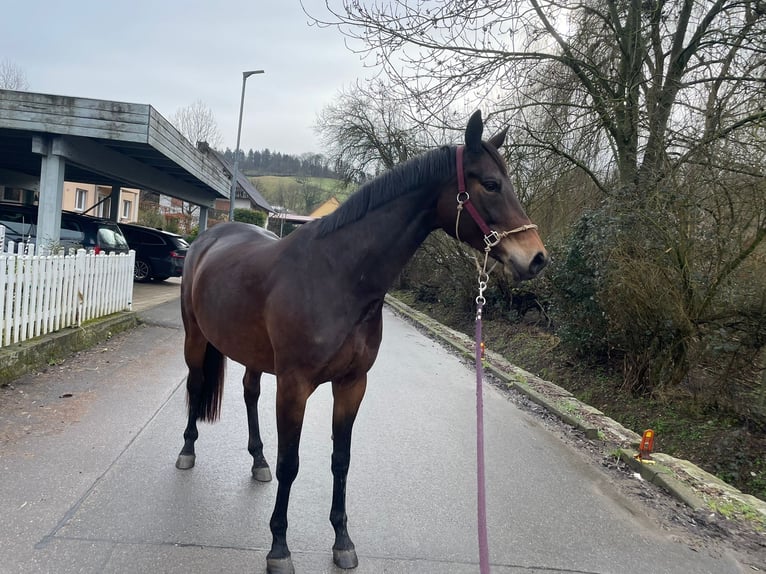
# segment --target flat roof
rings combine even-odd
[[[288,222],[297,223],[307,223],[318,218],[314,216],[309,216],[293,214],[284,212],[276,212],[270,215],[270,219],[276,219],[283,220]]]
[[[219,163],[200,151],[150,105],[6,90],[0,90],[0,173],[39,178],[41,165],[39,142],[51,142],[51,151],[66,159],[65,180],[100,185],[116,185],[150,190],[211,208],[216,198],[229,199],[230,177]]]

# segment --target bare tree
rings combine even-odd
[[[419,139],[416,125],[399,103],[386,96],[386,87],[377,81],[364,86],[359,84],[340,92],[334,102],[324,107],[318,116],[315,126],[325,145],[326,153],[335,164],[335,170],[348,183],[362,181],[415,155],[423,146],[423,141]]]
[[[25,71],[9,59],[5,58],[0,63],[0,88],[5,89],[23,91],[28,89],[29,86]]]
[[[220,146],[223,140],[213,113],[211,109],[200,100],[197,100],[187,107],[178,109],[170,118],[170,122],[194,145],[201,141],[207,142],[211,147],[216,148]]]
[[[505,0],[425,2],[396,1],[326,0],[327,16],[313,15],[318,24],[339,27],[355,49],[372,57],[388,80],[387,99],[402,103],[428,128],[451,129],[455,115],[479,107],[511,124],[511,165],[528,200],[557,199],[557,218],[577,187],[589,190],[578,198],[597,206],[593,213],[580,219],[559,260],[559,290],[571,299],[560,306],[589,302],[568,316],[570,332],[581,338],[602,337],[604,353],[626,356],[626,372],[643,391],[659,381],[677,385],[695,371],[693,365],[723,349],[746,349],[741,356],[764,358],[766,275],[763,265],[766,234],[766,7],[762,0]],[[713,402],[722,400],[726,373],[710,388]],[[703,379],[734,356],[696,369]],[[593,317],[599,318],[599,329],[583,330]],[[593,189],[602,199],[597,205],[591,198]]]
[[[713,142],[730,137],[766,119],[765,99],[766,9],[758,0],[682,1],[547,0],[466,2],[459,0],[436,3],[334,1],[325,0],[329,13],[320,23],[338,26],[363,51],[373,53],[404,99],[405,95],[435,125],[467,105],[483,105],[516,121],[520,129],[528,134],[527,146],[558,154],[589,174],[604,193],[619,189],[640,193]],[[598,166],[583,155],[582,142],[600,142]],[[558,110],[544,129],[536,119],[548,118],[552,110]],[[620,185],[612,187],[608,178],[616,173]]]
[[[190,105],[179,109],[171,116],[170,121],[181,133],[185,137],[195,146],[199,142],[205,142],[211,147],[217,147],[221,145],[223,140],[211,109],[200,100],[197,100]],[[187,202],[183,202],[182,207],[183,213],[189,222],[194,215],[198,211],[198,207]]]

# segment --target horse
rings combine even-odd
[[[181,470],[194,467],[198,420],[213,422],[219,418],[226,356],[245,366],[244,393],[249,429],[248,450],[253,459],[252,478],[261,481],[271,481],[271,470],[263,454],[258,415],[261,375],[265,372],[276,376],[276,415],[278,446],[276,465],[277,493],[270,525],[272,544],[266,560],[268,574],[294,573],[287,541],[287,514],[290,491],[299,469],[299,444],[307,399],[320,384],[331,382],[333,395],[331,468],[333,485],[330,521],[334,529],[333,561],[340,569],[356,568],[359,559],[347,529],[346,488],[353,425],[367,386],[367,373],[376,359],[382,336],[382,311],[385,294],[411,256],[431,232],[439,228],[503,264],[517,280],[531,279],[544,268],[549,258],[534,224],[530,222],[513,190],[504,160],[498,150],[505,140],[507,128],[484,142],[482,114],[477,110],[467,122],[464,146],[445,146],[428,151],[388,171],[360,187],[334,213],[304,225],[281,240],[261,227],[235,222],[219,224],[202,233],[192,244],[186,256],[181,289],[181,311],[185,331],[184,356],[188,368],[187,387],[188,423],[183,434],[184,444],[175,465]],[[459,217],[464,210],[471,216]]]

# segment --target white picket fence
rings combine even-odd
[[[34,244],[16,245],[10,242],[7,251],[0,254],[0,348],[69,327],[80,326],[84,321],[131,309],[135,254],[132,250],[127,254],[93,254],[82,250],[66,255],[34,255]]]

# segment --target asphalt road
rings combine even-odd
[[[271,538],[268,526],[277,483],[261,484],[251,479],[241,387],[242,367],[230,362],[221,422],[200,427],[196,468],[181,472],[174,467],[185,422],[184,370],[178,300],[136,307],[147,324],[0,390],[0,573],[152,573],[263,572]],[[380,357],[370,374],[367,394],[355,427],[348,487],[349,529],[360,557],[357,574],[384,573],[462,574],[478,572],[475,499],[474,374],[465,364],[402,320],[387,311]],[[692,550],[650,521],[635,502],[622,497],[601,470],[588,464],[532,415],[520,410],[495,388],[485,385],[485,412],[490,556],[494,573],[726,574],[745,571],[731,556]],[[331,560],[330,388],[326,384],[310,399],[301,447],[301,469],[291,497],[288,537],[297,573],[338,573]],[[273,465],[276,451],[273,377],[264,376],[261,414],[266,456]]]

